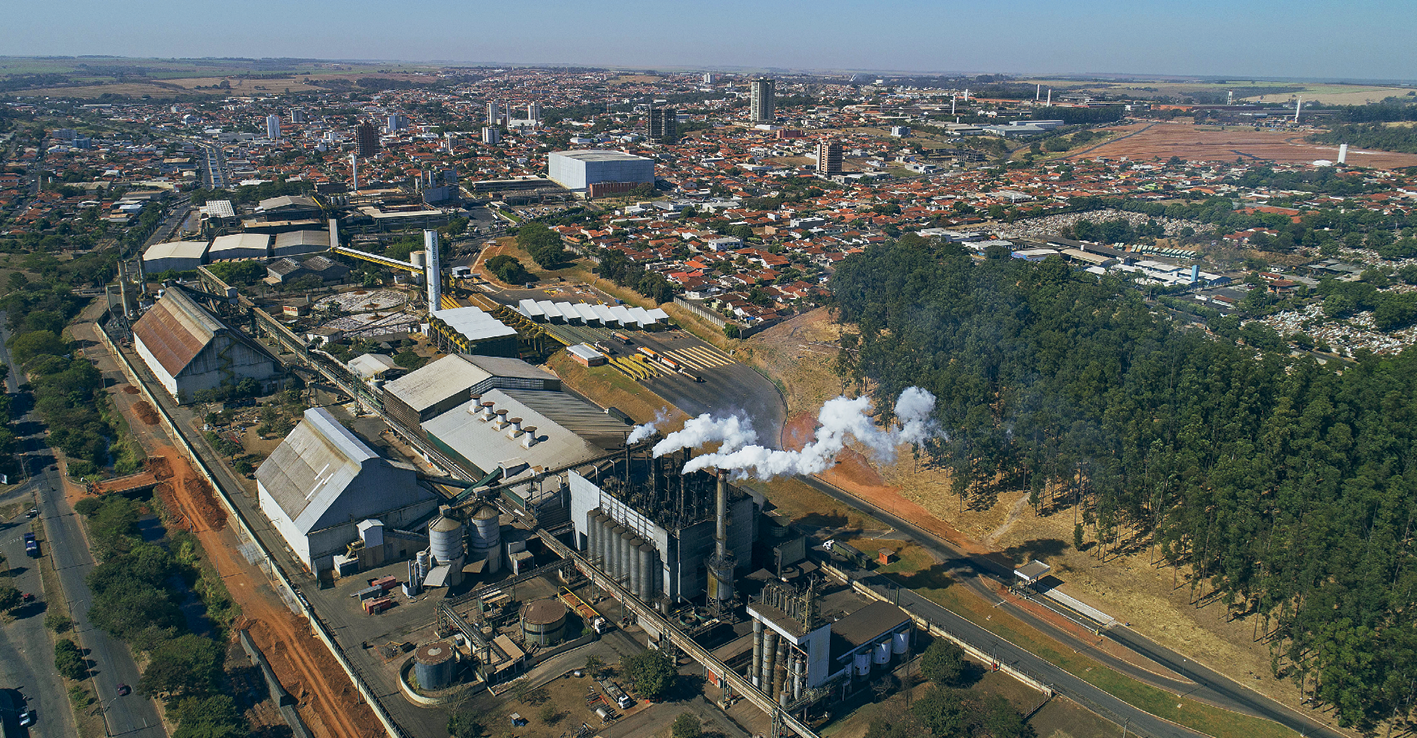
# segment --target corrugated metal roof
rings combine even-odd
[[[177,241],[155,244],[149,247],[144,253],[143,258],[147,261],[151,261],[168,258],[190,258],[201,259],[207,252],[208,244],[204,241]]]
[[[489,372],[467,361],[460,355],[449,355],[383,386],[386,394],[394,396],[416,412],[420,412],[492,376]]]
[[[330,244],[329,233],[325,231],[313,230],[303,230],[276,234],[274,241],[274,249],[278,252],[284,249],[303,246],[317,246],[321,248],[328,248]]]
[[[472,342],[500,337],[515,335],[516,331],[502,323],[481,309],[474,307],[462,307],[432,311],[433,316],[443,321]]]
[[[208,250],[209,255],[212,259],[231,258],[223,254],[265,254],[271,239],[269,234],[245,233],[217,237],[213,240]]]
[[[558,425],[602,448],[611,448],[622,445],[631,428],[620,420],[606,413],[598,407],[567,393],[561,392],[510,389],[502,391],[509,397],[534,410]]]
[[[313,529],[322,514],[360,472],[364,462],[380,458],[346,429],[324,408],[314,408],[305,411],[303,420],[257,469],[257,479],[298,529],[305,533]]]
[[[556,421],[525,400],[534,398],[541,407],[556,403],[579,404],[598,414],[596,410],[570,395],[554,391],[508,390],[495,389],[483,393],[480,402],[494,402],[494,410],[507,410],[507,418],[521,418],[523,428],[534,427],[537,441],[531,448],[524,448],[522,438],[508,438],[508,428],[498,430],[491,421],[482,421],[476,413],[479,401],[470,401],[423,423],[422,428],[483,472],[489,472],[506,463],[516,460],[544,468],[560,467],[602,455],[605,450]],[[628,432],[628,427],[621,425],[622,435]],[[561,412],[563,418],[572,413]]]
[[[158,302],[134,324],[133,331],[170,376],[177,377],[218,333],[225,331],[225,327],[179,289],[168,290]]]

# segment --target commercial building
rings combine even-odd
[[[361,122],[355,129],[356,152],[358,157],[367,159],[376,156],[379,150],[379,133],[377,127],[367,122]]]
[[[319,277],[322,285],[339,284],[344,282],[351,270],[348,266],[334,261],[322,254],[302,259],[291,257],[280,258],[268,264],[266,282],[272,284],[282,284],[309,276]]]
[[[489,101],[486,105],[486,110],[487,122],[489,126],[499,126],[502,121],[504,113],[498,103],[494,101]]]
[[[666,143],[673,143],[678,139],[677,116],[677,110],[670,108],[650,108],[648,123],[648,136],[650,140]]]
[[[277,375],[277,362],[256,341],[229,328],[196,303],[179,287],[167,289],[162,298],[133,325],[134,348],[164,388],[180,403],[192,402],[199,391],[219,388],[222,384],[236,384],[249,377],[265,383]]]
[[[274,141],[279,141],[281,137],[281,120],[278,115],[272,114],[266,117],[265,122],[267,139]]]
[[[288,221],[317,218],[322,214],[319,204],[313,199],[309,197],[296,195],[285,195],[262,200],[258,203],[254,211],[256,218],[261,221]]]
[[[755,122],[772,122],[775,118],[775,84],[773,80],[764,78],[752,81],[750,88],[750,121]]]
[[[481,138],[483,144],[490,145],[494,145],[500,143],[500,129],[489,126],[484,126],[481,131]]]
[[[406,127],[406,118],[402,115],[397,113],[393,113],[387,116],[386,123],[386,130],[391,133],[404,130]]]
[[[842,174],[842,148],[840,143],[836,141],[821,141],[817,147],[816,164],[819,174],[827,176]]]
[[[330,247],[330,235],[329,231],[309,230],[300,230],[276,234],[272,250],[272,256],[278,258],[327,251]]]
[[[182,271],[193,270],[204,263],[208,248],[208,241],[178,241],[154,244],[143,253],[143,271],[148,274],[156,274],[168,271]]]
[[[265,259],[268,255],[271,235],[262,233],[244,233],[217,237],[212,242],[207,253],[209,261],[213,262],[225,260]]]
[[[535,125],[539,125],[542,118],[542,106],[540,102],[530,102],[527,107],[528,120]]]
[[[589,184],[603,182],[654,183],[654,160],[619,151],[603,150],[576,150],[572,151],[551,152],[548,156],[548,178],[569,190],[585,191]]]
[[[418,485],[414,466],[382,458],[348,430],[323,407],[306,410],[303,419],[256,471],[259,507],[301,561],[315,573],[332,568],[335,555],[343,553],[349,544],[361,538],[360,524],[370,519],[387,529],[409,528],[436,512],[438,496]]]

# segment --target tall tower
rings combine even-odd
[[[649,112],[648,137],[653,141],[672,143],[677,140],[677,111],[672,108],[655,108],[651,107]]]
[[[842,173],[842,148],[839,142],[832,140],[819,142],[817,148],[817,165],[818,173],[825,176],[837,175]]]
[[[356,128],[356,149],[359,157],[367,159],[377,155],[379,148],[379,138],[378,129],[373,125],[367,122],[361,122]]]
[[[528,119],[535,125],[539,125],[542,117],[542,106],[540,102],[533,102],[528,105],[527,109]]]
[[[267,116],[265,121],[266,129],[266,138],[272,141],[279,141],[281,137],[281,119],[278,115],[272,114]]]
[[[489,101],[487,104],[487,121],[489,126],[499,126],[501,119],[501,112],[500,107],[496,101]]]
[[[425,247],[427,294],[428,304],[430,312],[441,309],[441,291],[438,232],[434,230],[424,230]]]
[[[751,82],[750,95],[750,119],[754,122],[772,122],[775,118],[775,110],[774,81],[766,78],[761,78]]]

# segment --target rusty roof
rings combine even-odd
[[[133,332],[169,375],[175,377],[192,362],[217,333],[224,331],[224,326],[179,289],[168,289],[162,299],[133,325]]]

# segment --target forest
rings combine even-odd
[[[1417,497],[1417,351],[1382,357],[1358,351],[1353,364],[1341,367],[1246,343],[1244,331],[1224,338],[1174,324],[1121,280],[1074,271],[1055,257],[1037,265],[1006,258],[976,261],[958,246],[909,238],[868,249],[843,261],[830,283],[837,318],[848,327],[835,367],[845,378],[872,392],[882,409],[907,386],[919,385],[938,396],[937,417],[947,433],[920,450],[923,462],[948,467],[959,504],[988,508],[1002,489],[1025,489],[1041,514],[1072,514],[1077,522],[1073,543],[1105,558],[1122,551],[1152,551],[1188,582],[1196,603],[1219,603],[1252,622],[1256,637],[1270,645],[1275,671],[1335,710],[1342,723],[1366,729],[1409,711],[1417,678],[1417,575],[1412,548]]]

